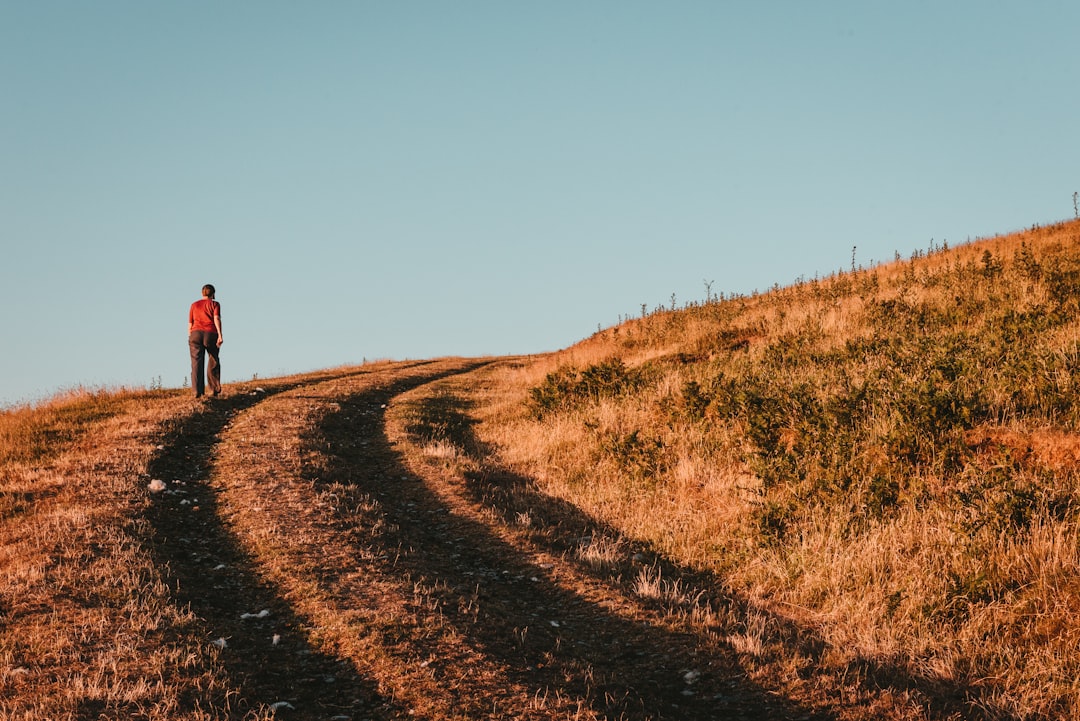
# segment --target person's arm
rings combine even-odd
[[[214,321],[217,332],[217,345],[221,345],[223,342],[222,328],[222,324],[220,314],[215,313],[214,317]]]

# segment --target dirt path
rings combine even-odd
[[[234,710],[299,719],[825,719],[823,715],[776,697],[747,681],[733,652],[720,639],[731,609],[695,607],[678,598],[643,599],[630,591],[631,572],[659,561],[635,554],[599,568],[582,560],[580,550],[602,534],[612,545],[630,546],[580,514],[535,492],[530,481],[486,465],[484,450],[469,434],[467,399],[450,381],[483,365],[476,361],[448,360],[363,370],[322,381],[226,397],[178,424],[161,443],[148,472],[170,484],[148,510],[155,556],[177,598],[203,620],[208,644],[237,686]],[[689,616],[705,612],[715,618],[691,623]]]

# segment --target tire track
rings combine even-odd
[[[276,704],[282,711],[302,705],[312,719],[342,717],[342,711],[372,718],[405,718],[405,714],[348,664],[319,650],[308,632],[306,622],[294,612],[283,591],[266,578],[257,561],[230,528],[222,508],[220,484],[212,483],[213,459],[231,421],[282,394],[317,383],[321,377],[272,387],[269,392],[229,396],[204,405],[201,411],[181,420],[163,439],[147,470],[152,478],[167,479],[169,490],[158,497],[146,513],[153,531],[152,552],[171,587],[176,601],[191,608],[202,620],[206,637],[206,651],[226,668],[237,694],[228,712],[237,718],[252,711],[264,714]],[[194,709],[205,703],[194,688],[181,706]],[[372,371],[362,371],[351,375],[367,375]]]
[[[461,407],[447,406],[436,382],[472,371],[490,361],[447,360],[420,364],[400,364],[279,388],[266,396],[226,399],[175,428],[152,467],[154,475],[171,478],[178,493],[151,509],[159,564],[169,567],[177,597],[205,620],[207,639],[226,638],[226,648],[208,647],[236,680],[238,709],[266,709],[271,702],[289,702],[274,717],[304,719],[737,719],[826,719],[830,717],[772,695],[747,680],[733,652],[712,638],[670,621],[664,609],[650,610],[618,586],[567,559],[587,531],[580,516],[553,506],[542,511],[543,526],[524,531],[514,525],[518,506],[491,502],[528,479],[461,475],[436,455],[423,458],[423,446],[440,435],[464,446]],[[537,543],[536,532],[550,536],[548,545]],[[265,618],[240,618],[267,610]]]
[[[422,376],[330,382],[276,399],[234,426],[229,440],[230,505],[240,516],[249,508],[273,515],[271,526],[257,531],[251,521],[238,518],[231,525],[246,528],[245,543],[278,558],[274,574],[303,617],[318,628],[322,643],[418,716],[429,718],[620,718],[632,719],[813,718],[811,713],[776,699],[747,683],[733,658],[717,658],[715,646],[702,650],[696,638],[656,623],[628,618],[610,608],[621,601],[587,579],[556,578],[552,561],[514,544],[473,501],[459,495],[443,480],[407,462],[401,427],[387,429],[387,409],[395,397],[438,379],[435,372]],[[272,456],[277,477],[267,490],[276,500],[273,510],[257,500],[258,474],[245,473],[244,460]],[[287,432],[302,435],[301,447],[280,453],[281,440],[253,436],[255,427],[282,429],[288,418],[304,419]]]
[[[412,406],[410,412],[401,414],[393,434],[403,443],[458,449],[470,461],[451,472],[430,461],[424,474],[429,487],[450,504],[465,500],[472,514],[515,548],[532,548],[534,556],[561,570],[575,589],[587,589],[596,603],[622,616],[650,616],[650,624],[674,629],[670,635],[645,644],[651,648],[682,647],[682,668],[710,666],[699,661],[703,655],[730,673],[739,662],[729,645],[719,639],[745,630],[751,617],[763,620],[757,664],[766,659],[802,658],[821,674],[840,673],[857,691],[817,686],[815,690],[811,672],[802,675],[817,711],[793,702],[782,704],[749,682],[729,683],[734,689],[715,688],[715,678],[697,677],[692,692],[705,695],[712,679],[716,713],[723,711],[725,718],[833,718],[831,708],[844,717],[876,717],[892,704],[920,709],[919,718],[949,720],[970,712],[971,700],[979,697],[978,689],[948,685],[915,676],[903,669],[864,660],[828,670],[829,646],[818,632],[753,605],[746,598],[725,591],[721,580],[710,574],[685,567],[655,554],[647,545],[622,538],[617,530],[587,515],[569,502],[542,494],[534,481],[490,462],[493,452],[475,435],[470,402],[483,380],[475,374],[467,379],[453,378],[418,389],[397,400]],[[582,561],[580,552],[598,538],[618,551],[618,559],[598,564]],[[637,586],[642,579],[655,582],[660,598],[641,599]],[[628,644],[627,638],[611,633],[610,647]],[[664,588],[675,591],[665,600]]]
[[[671,623],[667,608],[646,608],[621,584],[615,584],[571,557],[601,526],[566,504],[539,494],[531,481],[504,472],[493,476],[477,456],[483,454],[465,418],[463,401],[449,386],[459,379],[428,385],[400,398],[388,422],[388,435],[397,447],[431,445],[429,461],[408,465],[421,481],[410,488],[404,507],[398,502],[396,518],[415,546],[426,550],[413,556],[414,572],[441,578],[451,595],[475,582],[481,610],[475,619],[458,619],[488,651],[509,661],[524,680],[582,698],[599,717],[635,719],[826,719],[831,717],[776,697],[746,679],[735,653],[711,634],[690,631],[687,624]],[[453,521],[439,529],[407,520],[414,507],[446,511]],[[439,459],[446,451],[445,440],[469,458],[449,464]],[[517,648],[505,642],[514,629],[530,629]],[[452,546],[439,539],[449,531],[455,541]],[[641,559],[633,570],[639,570],[651,561]],[[609,529],[603,532],[611,539],[617,535]]]
[[[411,580],[381,571],[386,555],[362,541],[367,536],[387,529],[369,498],[355,497],[349,489],[317,478],[322,466],[318,449],[326,444],[315,432],[321,418],[341,408],[341,402],[359,393],[363,400],[349,408],[359,425],[364,418],[379,416],[394,393],[444,375],[477,366],[477,362],[454,360],[423,365],[390,367],[381,373],[344,378],[291,390],[238,415],[222,435],[211,475],[222,505],[217,512],[240,544],[251,554],[261,576],[276,587],[309,633],[309,653],[318,653],[350,667],[357,678],[364,678],[387,704],[381,717],[480,718],[499,700],[462,694],[459,687],[435,676],[424,656],[433,648],[455,657],[464,676],[489,678],[494,695],[507,694],[505,679],[482,658],[470,653],[453,631],[440,622],[437,610],[429,606],[424,590]],[[316,718],[306,699],[300,698],[289,718]],[[374,452],[364,466],[373,472],[388,469],[384,458]],[[363,445],[366,439],[351,432],[347,442]]]

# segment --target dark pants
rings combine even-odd
[[[191,376],[192,386],[196,397],[200,397],[204,394],[206,381],[208,381],[212,395],[216,395],[221,392],[219,350],[217,342],[218,336],[216,332],[198,331],[192,331],[189,336],[189,345],[192,369]],[[203,362],[208,353],[209,359],[204,380],[204,373]]]

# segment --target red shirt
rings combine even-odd
[[[220,317],[221,313],[220,304],[216,301],[206,298],[204,298],[193,303],[190,308],[189,313],[189,323],[191,326],[191,331],[198,331],[217,332],[217,327],[214,322],[214,316]]]

